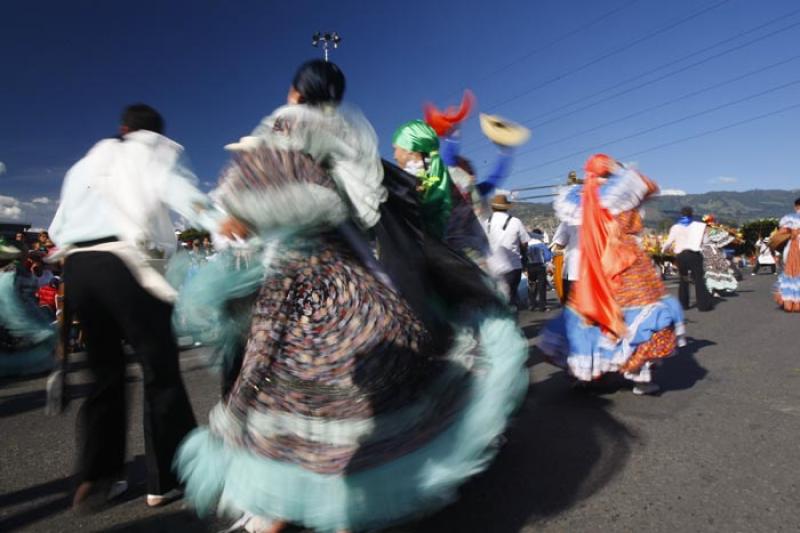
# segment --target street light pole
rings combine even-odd
[[[324,59],[327,63],[329,60],[329,48],[337,49],[341,41],[341,38],[337,32],[315,32],[312,37],[312,46],[319,47],[321,42],[324,54]]]

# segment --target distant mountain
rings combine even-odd
[[[737,226],[751,220],[763,218],[778,218],[792,211],[794,200],[800,196],[800,189],[790,190],[763,190],[757,189],[743,192],[729,191],[715,191],[699,194],[695,194],[660,196],[649,201],[645,206],[645,224],[650,227],[664,227],[672,223],[683,206],[691,206],[698,217],[711,212],[719,222]],[[517,203],[511,211],[531,228],[537,226],[549,232],[557,225],[550,203]]]

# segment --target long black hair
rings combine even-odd
[[[300,66],[293,79],[292,85],[300,94],[307,105],[317,106],[325,104],[339,104],[344,96],[346,83],[344,74],[336,64],[317,59],[309,61]]]

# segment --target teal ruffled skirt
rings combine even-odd
[[[56,339],[54,328],[42,318],[37,316],[32,308],[20,299],[15,283],[15,271],[0,272],[0,377],[5,377],[39,373],[49,370],[54,364],[53,354]]]
[[[497,450],[496,441],[527,390],[527,343],[511,317],[490,317],[474,320],[470,326],[456,326],[447,354],[429,353],[429,333],[424,331],[401,299],[390,289],[380,284],[341,244],[324,239],[307,249],[281,251],[264,276],[254,308],[242,372],[229,398],[212,411],[209,427],[195,430],[180,447],[175,465],[186,487],[186,496],[202,513],[219,512],[234,516],[247,512],[264,518],[296,523],[323,532],[345,529],[354,531],[391,525],[437,509],[452,501],[461,483],[486,468]]]

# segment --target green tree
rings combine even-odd
[[[199,229],[193,228],[189,228],[181,232],[178,236],[179,240],[184,241],[182,242],[192,241],[197,239],[202,241],[202,238],[209,237],[209,233],[205,231]]]
[[[737,247],[736,254],[750,255],[754,253],[756,248],[756,243],[762,238],[769,236],[778,226],[778,219],[772,218],[765,218],[751,221],[743,225],[740,230],[745,241]]]

